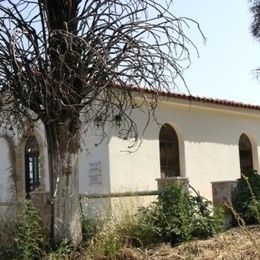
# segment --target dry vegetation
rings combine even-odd
[[[147,260],[169,260],[167,259],[176,260],[185,259],[200,260],[209,259],[234,260],[260,259],[260,226],[252,226],[254,227],[242,228],[234,228],[228,231],[215,236],[215,237],[205,240],[200,240],[184,243],[178,246],[174,247],[165,244],[152,248],[144,250],[138,249],[123,249],[119,256],[112,258],[100,257],[96,260],[116,259]]]

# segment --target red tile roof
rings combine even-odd
[[[158,95],[161,96],[178,99],[186,100],[191,102],[193,101],[211,104],[214,104],[223,106],[236,107],[240,108],[256,110],[260,110],[260,105],[256,105],[248,104],[240,102],[214,98],[202,97],[190,95],[174,93],[172,92],[160,91],[159,93],[158,91]],[[133,86],[133,90],[139,92],[143,92],[149,94],[155,94],[157,93],[155,90],[149,89],[141,89]]]

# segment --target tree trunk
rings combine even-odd
[[[72,135],[71,130],[68,124],[64,123],[56,125],[47,125],[46,128],[47,141],[48,145],[49,167],[50,180],[51,184],[52,204],[51,236],[56,244],[65,239],[66,239],[72,242],[75,247],[79,244],[82,238],[81,221],[79,202],[79,187],[78,176],[79,178],[78,165],[79,139],[79,134],[77,130],[75,134]]]

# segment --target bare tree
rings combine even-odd
[[[171,3],[153,0],[3,0],[0,3],[0,83],[1,87],[0,108],[0,122],[3,128],[13,126],[20,128],[24,128],[24,119],[29,118],[34,121],[41,120],[45,126],[48,148],[49,172],[51,180],[51,189],[53,200],[53,219],[52,228],[55,241],[67,238],[77,245],[81,239],[81,230],[78,200],[78,153],[80,145],[80,130],[92,123],[101,127],[106,123],[120,120],[122,134],[137,137],[137,127],[129,115],[130,111],[139,108],[133,96],[133,88],[146,106],[152,111],[156,104],[158,92],[175,90],[177,77],[183,79],[183,71],[190,63],[189,47],[196,49],[192,42],[184,33],[184,27],[188,27],[191,23],[198,26],[196,22],[188,18],[178,18],[168,11]],[[152,91],[148,102],[143,93],[142,88],[147,88]]]

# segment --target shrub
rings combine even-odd
[[[147,245],[163,242],[168,242],[174,244],[189,240],[192,238],[206,238],[213,235],[217,232],[221,231],[223,227],[223,210],[214,208],[211,202],[200,196],[193,196],[183,191],[183,188],[178,186],[174,186],[162,192],[158,197],[157,201],[148,207],[139,209],[138,213],[130,224],[126,225],[121,225],[120,229],[122,234],[131,240],[131,244],[135,246],[149,246]]]
[[[190,226],[192,215],[192,206],[191,202],[187,193],[183,191],[182,187],[176,186],[168,189],[164,191],[158,196],[158,200],[156,204],[155,216],[155,222],[154,222],[159,240],[165,242],[177,243],[191,239]]]
[[[37,213],[35,208],[32,204],[31,200],[25,199],[23,206],[23,213],[22,218],[18,232],[17,244],[18,254],[20,255],[20,259],[29,260],[36,259],[40,259],[42,252],[44,244],[44,240],[43,233],[40,223],[40,219]]]
[[[191,235],[192,237],[205,238],[212,236],[217,233],[223,230],[224,212],[223,208],[217,207],[213,207],[212,202],[200,196],[190,196],[191,210],[192,214],[191,223]]]
[[[159,227],[159,236],[163,242],[169,242],[173,244],[189,240],[192,238],[206,238],[213,235],[222,229],[223,225],[223,215],[218,209],[218,212],[214,209],[212,203],[199,195],[194,196],[184,191],[182,187],[178,186],[174,186],[161,193],[156,204],[159,218],[155,223]]]
[[[100,259],[105,256],[109,259],[116,259],[122,248],[127,247],[145,247],[164,242],[174,244],[189,240],[193,238],[205,238],[214,234],[222,229],[223,225],[223,211],[215,209],[209,201],[199,196],[193,196],[186,192],[184,192],[182,187],[178,186],[174,186],[160,193],[156,201],[149,206],[140,208],[135,215],[131,212],[122,210],[120,218],[111,218],[97,228],[93,223],[86,221],[85,230],[93,234],[93,237],[86,236],[88,239],[88,246],[85,254],[92,259]]]
[[[50,253],[43,259],[53,260],[70,259],[71,255],[72,255],[74,249],[72,245],[67,239],[63,240],[53,248],[52,249]]]
[[[121,220],[117,225],[117,228],[119,235],[122,239],[124,245],[138,247],[145,247],[157,243],[156,230],[156,226],[154,225],[155,215],[155,211],[153,205],[148,207],[140,207],[137,213],[138,214],[125,216]]]
[[[255,171],[250,171],[243,174],[241,178],[238,180],[237,185],[232,194],[232,205],[235,212],[239,214],[240,217],[244,220],[246,224],[259,224],[260,220],[259,216],[260,208],[260,175]]]

